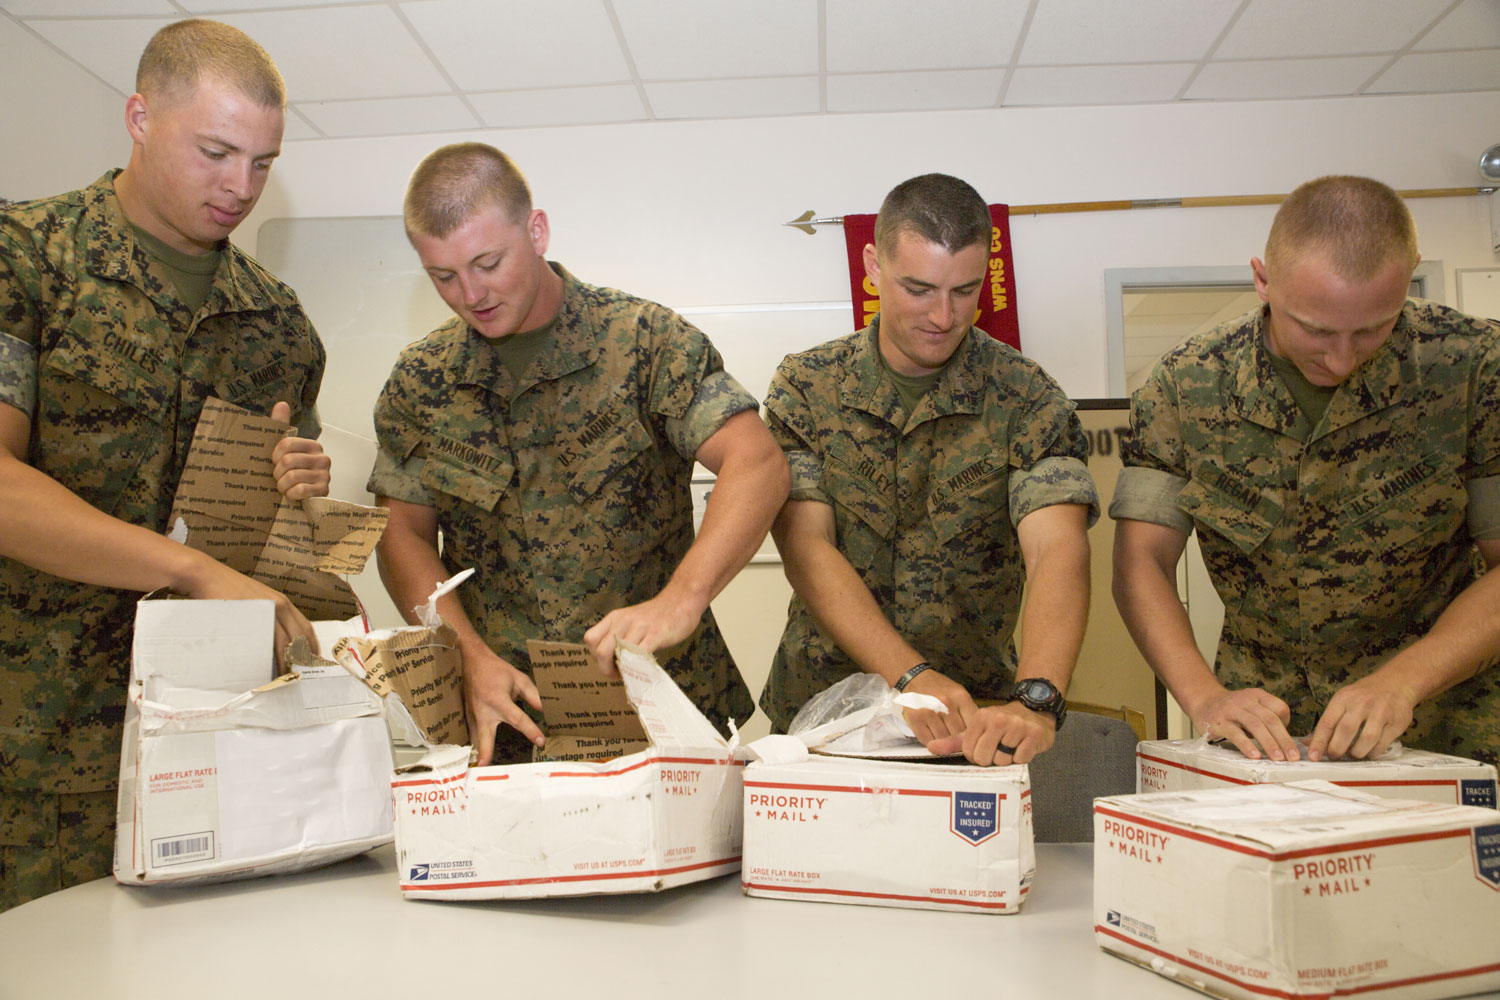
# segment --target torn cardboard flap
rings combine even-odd
[[[587,647],[580,644],[529,640],[527,646],[533,680],[541,697],[546,736],[545,746],[536,751],[535,759],[552,761],[609,759],[645,749],[651,744],[621,679],[603,677]]]
[[[467,725],[464,710],[461,661],[455,630],[444,622],[435,626],[413,626],[341,638],[331,652],[332,657],[359,678],[390,705],[393,697],[409,717],[410,722],[427,746],[468,743]]]
[[[204,404],[169,521],[183,520],[188,529],[186,544],[211,556],[235,570],[283,592],[308,619],[342,619],[360,614],[359,605],[348,583],[334,574],[359,573],[379,539],[388,516],[387,510],[327,498],[287,501],[276,487],[271,452],[288,430],[287,425],[249,412],[213,397]]]

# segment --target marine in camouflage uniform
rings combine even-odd
[[[162,267],[139,247],[113,189],[114,170],[87,188],[0,211],[0,400],[32,416],[26,461],[108,515],[162,533],[204,398],[213,394],[261,414],[288,400],[304,437],[319,431],[314,405],[326,360],[320,342],[291,290],[227,242],[207,300],[195,313],[182,301]],[[0,891],[0,909],[67,884],[108,875],[112,852],[115,797],[135,603],[141,595],[64,580],[0,556]]]
[[[374,408],[379,450],[368,488],[377,495],[435,509],[443,538],[442,562],[450,574],[473,566],[476,575],[457,591],[466,615],[494,653],[524,670],[528,638],[580,642],[584,632],[614,608],[651,598],[663,588],[695,539],[690,485],[695,453],[731,416],[756,409],[756,401],[724,370],[719,354],[700,330],[662,306],[610,289],[587,285],[552,263],[563,282],[562,303],[547,343],[515,383],[492,343],[456,318],[404,349]],[[746,720],[754,706],[710,611],[705,610],[693,636],[656,656],[688,696],[721,730],[728,719]],[[528,748],[509,726],[502,728],[511,760]]]
[[[1121,452],[1125,463],[1110,514],[1198,534],[1204,561],[1226,606],[1215,671],[1227,688],[1262,687],[1291,707],[1291,734],[1310,734],[1335,691],[1368,674],[1429,630],[1441,612],[1484,570],[1474,540],[1500,538],[1500,324],[1408,299],[1387,342],[1336,389],[1320,422],[1311,426],[1273,365],[1265,340],[1265,310],[1257,310],[1169,351],[1132,401],[1132,436]],[[1492,659],[1475,676],[1418,705],[1412,725],[1400,738],[1404,745],[1500,763],[1500,673]]]
[[[839,551],[853,566],[891,624],[931,665],[981,698],[1008,699],[1016,670],[1015,631],[1026,577],[1015,526],[1030,513],[1053,504],[1087,504],[1091,524],[1099,509],[1086,464],[1086,443],[1072,403],[1036,363],[971,327],[940,378],[909,414],[880,359],[878,315],[870,327],[783,360],[773,380],[765,403],[772,433],[787,454],[793,477],[791,499],[831,505]],[[760,703],[776,731],[783,731],[808,698],[860,668],[824,631],[801,596],[796,597]]]

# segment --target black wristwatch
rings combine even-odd
[[[1027,678],[1016,682],[1010,694],[1010,700],[1017,701],[1032,711],[1049,713],[1054,716],[1057,730],[1061,730],[1067,713],[1064,695],[1053,683],[1043,678]]]

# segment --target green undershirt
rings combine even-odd
[[[520,394],[523,376],[531,363],[550,344],[556,322],[555,316],[552,321],[534,330],[514,333],[503,337],[487,339],[498,359],[505,368],[510,378],[511,384],[510,400],[514,401]]]
[[[1311,426],[1316,428],[1338,386],[1321,386],[1311,383],[1292,361],[1269,352],[1271,363]]]
[[[180,298],[196,313],[207,299],[211,289],[212,279],[220,260],[221,252],[217,249],[201,254],[190,254],[177,250],[132,222],[131,226],[137,241],[144,251],[167,271]]]
[[[952,357],[942,368],[928,374],[915,376],[902,374],[890,366],[883,354],[879,354],[880,361],[902,401],[904,409],[908,415],[915,411],[921,400],[937,381],[952,361]]]

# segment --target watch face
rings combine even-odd
[[[1050,683],[1042,679],[1030,679],[1022,682],[1025,686],[1023,696],[1038,702],[1046,702],[1055,696],[1056,690]]]

